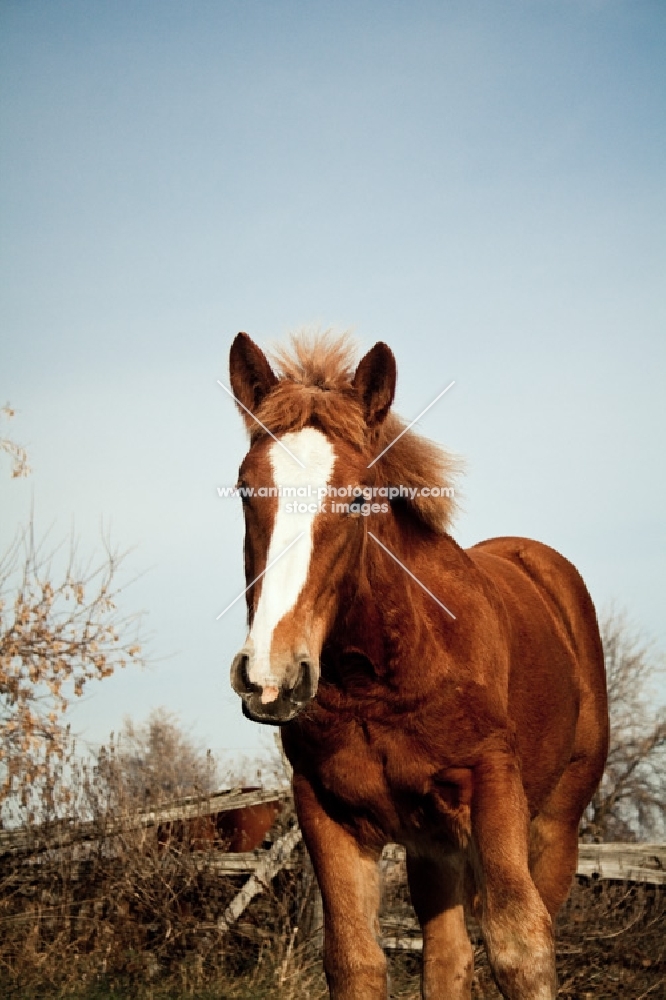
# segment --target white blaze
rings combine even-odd
[[[282,443],[301,460],[305,468],[301,468],[276,442],[269,448],[269,455],[275,486],[281,488],[290,487],[299,489],[311,487],[310,496],[278,496],[278,508],[267,555],[266,566],[279,559],[263,576],[261,593],[246,647],[251,653],[249,675],[250,681],[263,687],[279,687],[281,679],[271,672],[270,655],[273,633],[279,622],[295,605],[308,577],[313,541],[313,527],[319,500],[318,489],[328,485],[335,459],[334,450],[324,434],[312,427],[282,436]],[[310,508],[305,512],[293,512],[294,503]],[[280,558],[281,554],[302,532],[302,537]],[[291,504],[292,512],[286,510]]]

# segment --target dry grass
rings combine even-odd
[[[557,922],[557,961],[561,1000],[657,1000],[666,997],[666,886],[633,884],[578,877]],[[381,925],[384,936],[394,936],[400,933],[408,937],[420,933],[409,900],[403,861],[389,865],[385,878]],[[390,955],[391,997],[402,1000],[420,1000],[419,983],[420,955],[401,952]],[[473,985],[473,1000],[501,1000],[501,995],[494,982],[478,927],[470,919],[468,927],[475,949],[475,975]]]
[[[666,997],[666,887],[607,882],[597,879],[578,878],[558,920],[557,931],[557,961],[561,1000],[613,1000],[618,997],[636,999]],[[482,948],[477,948],[474,998],[480,1000],[498,1000],[500,995],[492,980],[486,957]]]
[[[220,926],[220,918],[249,875],[221,875],[218,869],[220,846],[183,836],[183,826],[137,829],[135,796],[127,793],[124,762],[118,777],[107,759],[105,767],[74,767],[69,774],[80,817],[86,820],[87,841],[67,844],[75,824],[55,819],[48,828],[52,837],[46,839],[44,825],[25,829],[34,842],[19,854],[0,856],[0,997],[138,998],[279,996],[292,997],[324,995],[323,981],[308,922],[314,888],[312,872],[302,847],[294,855],[294,865],[278,874],[268,890],[257,897],[229,932]],[[272,836],[278,837],[294,819],[288,808],[283,811]]]
[[[226,933],[217,922],[247,876],[220,876],[215,867],[215,852],[194,851],[181,843],[158,845],[154,830],[112,837],[84,850],[79,846],[50,851],[37,859],[5,861],[0,882],[0,994],[4,997],[135,997],[139,998],[281,996],[287,999],[304,996],[325,996],[318,956],[313,951],[306,916],[313,887],[307,858],[300,856],[291,870],[279,873],[269,891],[256,898],[236,925]]]
[[[87,844],[54,848],[37,856],[4,858],[0,866],[0,996],[25,1000],[131,1000],[173,1000],[190,997],[200,1000],[318,1000],[327,996],[318,948],[312,872],[302,847],[295,853],[293,866],[277,875],[269,890],[256,897],[231,931],[223,932],[217,922],[246,877],[220,875],[215,866],[216,852],[196,850],[179,838],[160,845],[155,830],[134,830],[121,834],[110,832],[110,817],[100,811],[95,818],[98,839]],[[605,1000],[617,997],[655,1000],[666,995],[666,887],[629,885],[579,879],[558,923],[558,964],[562,997],[566,1000]],[[419,956],[400,953],[390,955],[391,997],[412,1000],[419,998]],[[382,927],[387,935],[397,919],[413,918],[400,872],[387,872]],[[498,1000],[481,943],[476,939],[475,1000]],[[284,827],[292,818],[286,814],[280,820]]]

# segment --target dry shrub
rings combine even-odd
[[[26,999],[68,997],[90,1000],[173,1000],[189,996],[207,1000],[297,1000],[327,997],[321,961],[321,911],[314,906],[317,896],[312,869],[301,843],[288,864],[227,931],[220,925],[224,912],[249,875],[219,872],[221,845],[183,836],[183,824],[143,827],[137,824],[137,788],[146,786],[125,781],[128,758],[133,762],[129,774],[136,775],[136,741],[129,757],[110,746],[94,766],[77,764],[68,775],[79,816],[77,822],[58,819],[43,825],[25,825],[23,849],[8,853],[9,834],[0,832],[0,996]],[[666,996],[666,886],[634,885],[579,878],[557,924],[558,962],[562,999],[577,1000]],[[419,935],[406,884],[404,860],[383,865],[384,886],[381,927],[384,938]],[[392,998],[415,1000],[419,997],[420,954],[388,952]],[[477,960],[473,991],[474,1000],[499,1000],[477,928],[469,924]],[[270,836],[274,841],[294,823],[293,808],[288,800]],[[205,796],[200,800],[202,816],[207,813]],[[160,775],[156,760],[151,776]]]
[[[274,996],[286,999],[325,996],[320,960],[311,942],[317,937],[311,914],[315,882],[302,845],[294,852],[294,860],[250,906],[227,932],[219,926],[220,917],[250,875],[219,873],[221,843],[203,848],[183,835],[183,826],[139,828],[134,796],[122,797],[122,783],[109,792],[109,754],[104,769],[75,765],[69,775],[80,810],[89,817],[85,824],[62,821],[25,827],[23,849],[8,854],[9,834],[0,835],[0,994],[4,997],[213,997]],[[289,807],[281,815],[272,836],[277,838],[294,820]],[[206,799],[201,800],[202,815],[206,814]]]
[[[585,812],[581,826],[581,837],[588,841],[657,841],[666,834],[666,707],[657,695],[666,673],[666,662],[653,643],[645,638],[631,623],[626,613],[611,605],[601,617],[600,624],[606,670],[610,719],[610,747],[603,778]]]
[[[558,975],[560,986],[558,997],[562,1000],[614,1000],[621,997],[639,1000],[666,997],[666,886],[627,883],[577,877],[568,900],[558,918],[556,930]],[[475,953],[476,968],[473,992],[474,1000],[500,1000],[483,947],[478,941]]]
[[[560,995],[568,1000],[593,998],[597,1000],[619,997],[653,997],[666,996],[666,886],[606,881],[596,878],[588,879],[579,877],[561,914],[558,924]]]
[[[126,717],[118,740],[111,738],[108,748],[103,746],[97,754],[96,766],[105,788],[109,791],[111,804],[117,802],[127,809],[146,809],[192,795],[205,795],[213,793],[218,786],[217,762],[211,752],[198,745],[182,729],[177,716],[163,707],[158,707],[151,712],[146,721],[137,725],[130,717]]]
[[[221,875],[215,865],[219,852],[195,850],[179,836],[160,846],[155,828],[145,830],[127,829],[118,833],[117,817],[96,817],[95,838],[84,845],[66,845],[66,831],[61,827],[61,844],[32,857],[4,858],[0,883],[0,995],[10,997],[77,997],[89,1000],[140,998],[155,1000],[189,996],[210,1000],[325,998],[327,994],[321,964],[314,880],[302,844],[294,853],[291,864],[257,897],[227,933],[220,929],[218,920],[247,877]],[[558,969],[563,1000],[607,1000],[618,997],[648,998],[666,995],[666,887],[618,883],[579,878],[558,922]],[[388,879],[381,922],[383,934],[417,932],[405,887],[394,875]],[[420,955],[390,952],[391,997],[418,1000]],[[475,1000],[499,1000],[476,928],[469,926],[476,951]],[[293,820],[287,809],[273,835],[278,837]]]
[[[56,812],[70,814],[76,807],[66,773],[73,764],[73,744],[65,714],[72,701],[82,696],[89,682],[103,679],[131,662],[143,663],[139,639],[141,615],[125,615],[117,609],[123,588],[118,576],[124,557],[105,543],[105,553],[97,564],[80,564],[74,539],[70,540],[69,553],[46,550],[46,541],[36,544],[32,523],[0,558],[0,826],[48,821]]]

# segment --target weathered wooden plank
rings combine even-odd
[[[54,848],[60,848],[73,844],[101,840],[134,830],[146,829],[165,823],[203,817],[267,802],[279,801],[285,797],[284,792],[276,789],[245,791],[237,788],[203,797],[188,797],[152,810],[139,812],[119,819],[112,816],[101,833],[99,821],[83,822],[61,821],[52,824],[13,831],[0,831],[0,858],[14,855],[35,854]]]
[[[0,831],[0,858],[19,855],[37,855],[48,850],[112,838],[133,830],[145,829],[167,823],[203,817],[267,802],[278,801],[286,796],[283,790],[263,789],[248,791],[236,788],[219,792],[209,796],[189,797],[165,805],[157,809],[140,812],[120,819],[112,817],[101,834],[99,822],[76,823],[64,821],[28,830]],[[656,884],[666,884],[666,844],[641,844],[606,843],[580,845],[577,875]],[[253,862],[247,857],[234,861],[232,855],[220,855],[216,864],[221,872],[252,871],[260,862]],[[382,854],[382,866],[405,860],[405,849],[398,844],[388,844]]]
[[[607,843],[605,844],[580,844],[577,875],[589,877],[596,876],[604,879],[617,880],[654,884],[666,884],[666,844],[639,844]]]
[[[660,885],[666,885],[666,844],[644,844],[605,843],[601,844],[580,844],[577,872],[579,876]],[[389,925],[402,924],[397,933],[384,933],[379,942],[384,949],[394,951],[422,952],[423,942],[418,930],[410,920],[392,920]],[[390,865],[404,860],[405,850],[399,845],[391,844],[386,846],[381,861]]]
[[[603,843],[601,844],[580,844],[577,874],[586,877],[596,876],[606,879],[623,880],[653,884],[666,884],[666,844],[647,844]],[[382,856],[382,864],[398,863],[405,860],[405,849],[401,845],[389,844],[384,849]]]
[[[296,845],[300,842],[302,836],[299,826],[294,826],[267,851],[262,861],[246,884],[227,907],[223,915],[218,921],[217,926],[222,931],[226,931],[239,918],[253,898],[267,887],[275,876],[284,866]]]
[[[380,939],[380,945],[383,949],[414,952],[419,952],[423,950],[423,942],[422,937],[409,937],[385,936]]]
[[[253,852],[235,853],[231,854],[219,852],[192,852],[175,862],[166,852],[162,860],[164,870],[190,866],[197,871],[213,872],[221,876],[249,876],[261,870],[267,851],[259,850]],[[19,884],[34,877],[45,864],[44,853],[24,858],[20,867],[16,868],[11,877],[12,884]],[[89,877],[96,863],[83,852],[80,857],[68,862],[67,878],[75,882]],[[107,871],[120,871],[122,867],[122,857],[109,853],[104,860]],[[282,870],[293,870],[295,862],[289,858],[282,866]],[[50,854],[46,863],[51,866],[58,863]],[[10,884],[5,876],[5,885]]]

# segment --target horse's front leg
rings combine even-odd
[[[517,761],[509,754],[502,754],[475,767],[472,809],[472,830],[475,852],[477,885],[481,892],[481,924],[490,963],[497,982],[506,1000],[555,1000],[557,989],[554,942],[551,918],[530,874],[528,864],[529,822],[527,806]]]
[[[380,885],[377,853],[373,856],[362,850],[354,838],[328,815],[319,803],[310,784],[302,777],[294,775],[294,793],[299,821],[321,890],[324,913],[324,966],[332,1000],[388,1000],[386,960],[378,941],[379,927],[378,920]]]
[[[463,906],[465,861],[461,853],[443,853],[437,858],[415,856],[407,852],[407,869],[411,898],[423,935],[422,996],[425,1000],[470,1000],[473,975],[473,950],[467,933]]]

